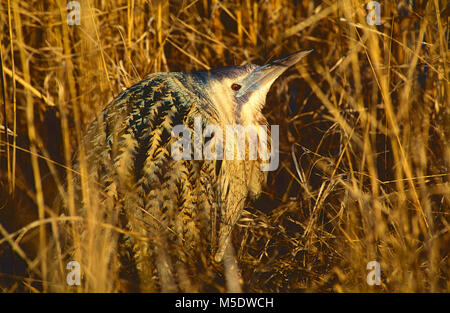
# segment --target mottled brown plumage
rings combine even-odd
[[[189,73],[156,73],[124,91],[105,108],[101,114],[89,127],[83,138],[83,143],[75,166],[82,174],[75,178],[76,205],[83,216],[91,217],[101,213],[104,221],[127,230],[120,235],[110,235],[111,259],[118,262],[123,277],[136,277],[139,281],[138,289],[142,291],[193,291],[202,289],[193,277],[200,268],[208,266],[214,260],[219,263],[224,256],[233,227],[239,218],[248,197],[258,197],[268,172],[261,171],[261,158],[249,161],[247,148],[245,160],[230,160],[224,155],[224,160],[175,160],[171,154],[171,147],[179,139],[171,133],[176,125],[184,125],[191,130],[195,129],[196,118],[201,117],[201,127],[203,131],[207,125],[216,125],[225,131],[226,125],[263,125],[267,123],[261,111],[267,93],[273,81],[287,68],[304,56],[306,52],[300,52],[262,67],[252,65],[222,68],[210,71]],[[200,139],[202,145],[214,137]],[[100,203],[101,209],[94,207],[93,203]],[[79,235],[83,236],[84,230],[80,228]],[[96,193],[87,195],[87,190]]]

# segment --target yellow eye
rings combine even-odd
[[[234,83],[231,85],[231,89],[235,91],[239,90],[241,87],[241,85]]]

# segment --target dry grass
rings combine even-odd
[[[80,220],[74,211],[72,177],[81,174],[71,169],[71,159],[86,126],[116,94],[152,72],[202,69],[234,64],[259,63],[302,49],[315,49],[305,62],[284,74],[273,86],[264,111],[271,124],[280,124],[280,168],[269,175],[269,182],[261,199],[247,208],[234,233],[234,244],[243,282],[243,290],[256,292],[307,291],[450,292],[449,252],[450,248],[449,217],[450,112],[449,11],[447,1],[414,1],[414,8],[405,1],[383,1],[381,8],[382,26],[367,26],[365,2],[356,0],[329,1],[247,0],[148,1],[140,0],[81,0],[81,26],[68,26],[66,22],[66,1],[36,1],[0,0],[2,100],[0,114],[0,290],[4,292],[36,292],[49,290],[48,243],[58,235],[57,229]],[[107,252],[97,239],[81,249],[91,262],[84,279],[91,282],[78,288],[64,287],[66,291],[117,291],[119,278],[101,259]],[[380,286],[368,286],[366,264],[373,259],[381,263],[382,277]],[[71,210],[63,216],[52,209],[53,197],[62,194]],[[97,217],[97,227],[121,232]],[[225,291],[225,283],[218,278],[212,290]],[[220,277],[221,268],[210,267],[211,276]],[[91,197],[91,207],[96,209],[95,197]]]

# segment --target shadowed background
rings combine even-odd
[[[51,210],[54,195],[67,192],[64,182],[76,173],[70,170],[72,156],[88,123],[121,91],[154,72],[203,70],[227,65],[262,64],[301,49],[314,49],[307,59],[288,71],[275,82],[269,94],[264,112],[270,124],[280,124],[280,165],[277,171],[269,173],[269,181],[260,200],[247,207],[232,236],[245,292],[328,291],[449,291],[449,203],[450,121],[448,32],[449,8],[446,0],[381,2],[381,26],[368,26],[366,4],[362,1],[252,0],[230,1],[80,1],[81,25],[68,26],[66,1],[32,1],[0,0],[2,100],[0,114],[0,290],[5,292],[26,291],[44,291],[49,268],[43,253],[55,226],[71,222],[70,217]],[[91,286],[91,291],[116,291],[118,279],[99,266],[98,271],[104,271],[104,279]],[[370,286],[366,283],[367,263],[375,260],[381,264],[381,286]],[[224,283],[219,280],[211,290],[225,291]],[[91,258],[97,258],[102,247],[93,246]]]

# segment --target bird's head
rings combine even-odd
[[[264,106],[267,94],[273,82],[286,70],[312,51],[311,49],[306,51],[299,51],[280,59],[271,62],[262,66],[252,64],[241,66],[231,66],[193,73],[201,82],[205,87],[203,91],[211,102],[215,110],[221,119],[228,123],[236,123],[244,125],[255,124],[260,120],[262,107]]]

